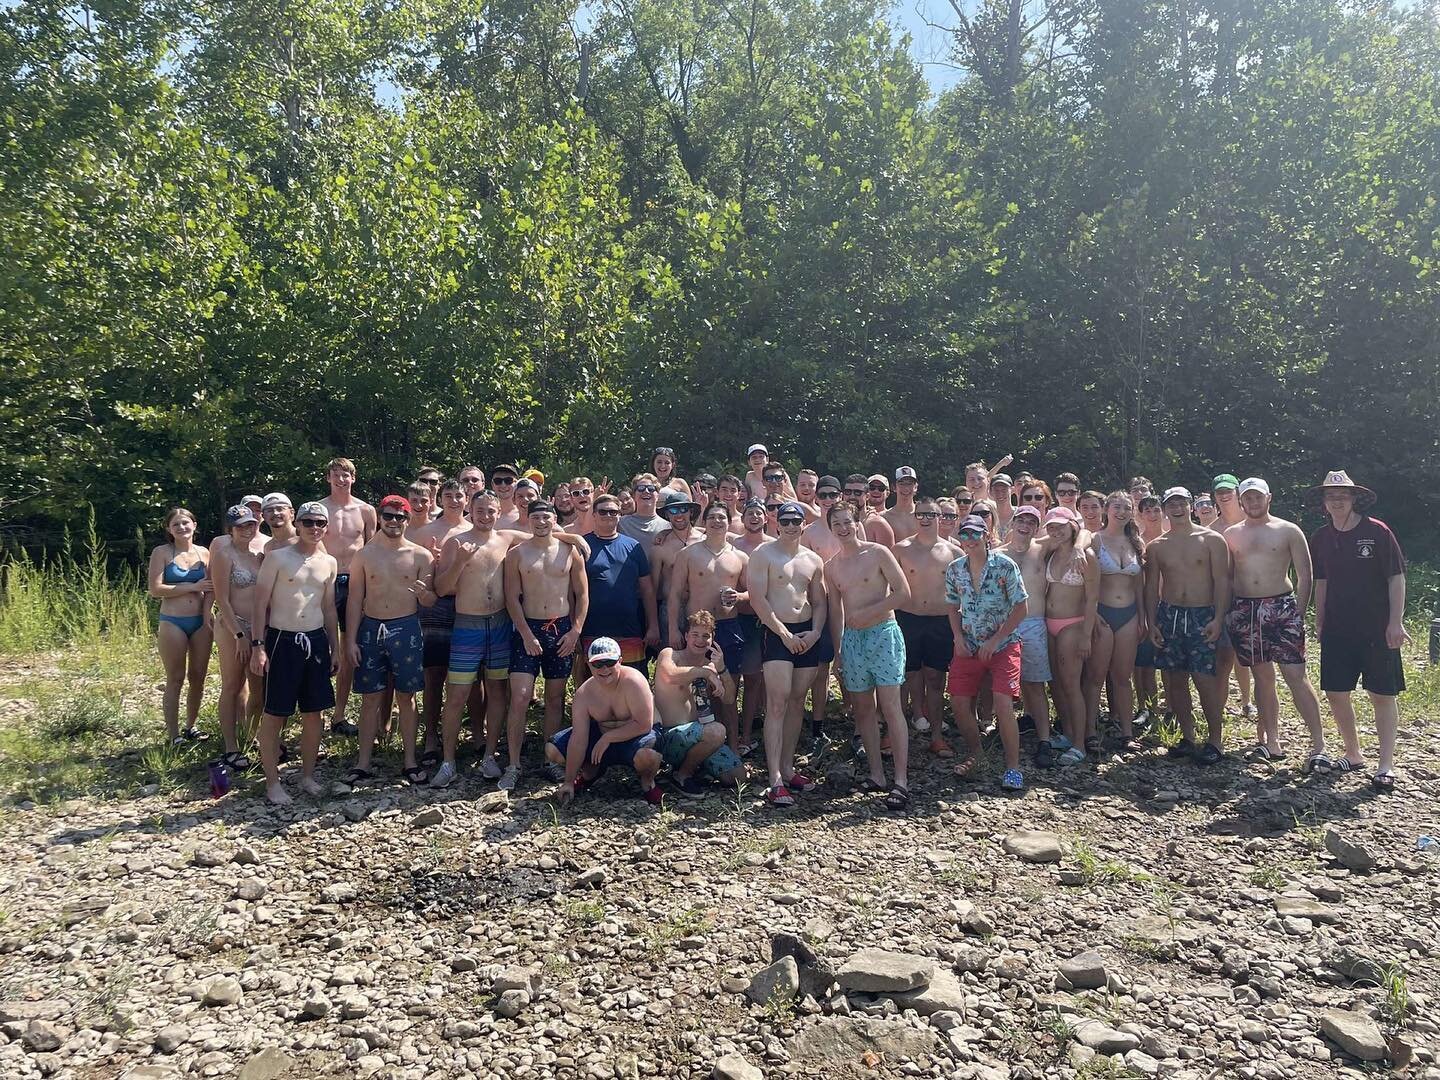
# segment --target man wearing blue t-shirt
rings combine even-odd
[[[586,656],[590,641],[597,637],[611,637],[620,644],[622,662],[648,675],[647,648],[658,646],[660,638],[655,589],[646,545],[618,531],[620,518],[618,498],[610,493],[595,497],[592,507],[594,531],[585,535],[591,550],[585,564],[590,590],[590,608],[585,627],[586,633],[576,656]],[[577,684],[588,676],[586,665],[577,665]]]

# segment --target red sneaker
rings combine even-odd
[[[782,784],[768,790],[766,794],[766,800],[771,806],[780,807],[789,807],[795,804],[794,797],[785,785]]]
[[[663,791],[659,785],[655,784],[648,790],[642,792],[642,796],[645,801],[651,805],[658,806],[662,804],[664,796]]]

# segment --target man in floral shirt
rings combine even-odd
[[[962,520],[957,537],[964,556],[951,563],[946,572],[946,597],[955,645],[948,681],[955,721],[966,746],[966,757],[953,769],[958,777],[970,776],[981,741],[973,706],[982,688],[991,690],[994,716],[1002,739],[1006,767],[1000,784],[1004,790],[1014,792],[1023,791],[1023,776],[1019,768],[1019,736],[1012,699],[1020,690],[1021,648],[1018,628],[1026,613],[1027,592],[1018,565],[1002,552],[987,550],[987,522],[974,514]]]

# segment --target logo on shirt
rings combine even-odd
[[[1357,557],[1361,559],[1370,559],[1374,557],[1377,542],[1371,538],[1359,538],[1356,542],[1356,549]]]

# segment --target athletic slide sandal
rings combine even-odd
[[[407,782],[413,786],[427,785],[429,778],[428,772],[424,767],[416,766],[403,769],[402,774]]]
[[[908,808],[910,797],[908,788],[896,784],[891,787],[884,802],[887,809],[893,811],[902,811]]]
[[[374,779],[376,775],[372,771],[356,767],[349,770],[345,777],[344,782],[347,786],[354,787],[360,784]]]

